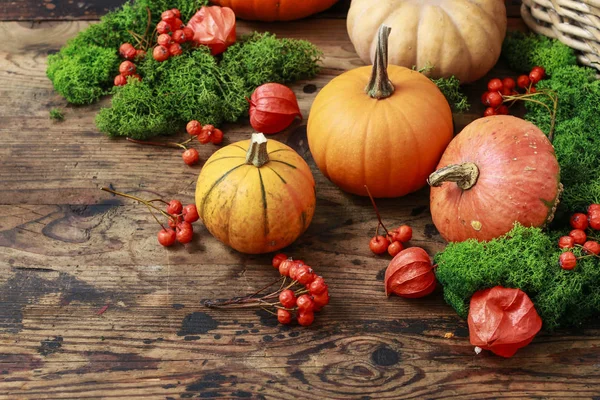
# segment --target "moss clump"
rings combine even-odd
[[[112,85],[113,77],[118,73],[119,59],[115,51],[94,45],[83,45],[80,40],[74,39],[58,53],[48,57],[47,75],[53,83],[55,90],[67,99],[72,104],[89,104],[98,100]]]
[[[49,118],[56,121],[63,121],[65,118],[63,113],[61,109],[57,108],[54,108],[49,111]]]
[[[454,75],[448,78],[431,79],[438,87],[444,95],[454,111],[459,112],[463,112],[468,111],[470,107],[467,96],[460,90],[460,82]]]
[[[161,13],[166,10],[176,8],[180,9],[182,21],[188,21],[201,6],[208,4],[208,0],[135,0],[127,3],[102,17],[99,23],[92,25],[77,36],[82,43],[95,45],[116,50],[123,43],[128,42],[136,45],[136,40],[130,32],[149,39],[153,32],[154,27],[160,20]],[[150,16],[151,25],[148,30],[148,20]]]
[[[135,79],[130,79],[127,85],[114,89],[111,107],[102,109],[96,119],[98,128],[111,136],[126,136],[138,139],[144,139],[161,134],[171,134],[181,129],[188,121],[195,119],[207,124],[218,125],[226,121],[235,121],[247,110],[247,103],[243,95],[244,91],[243,81],[240,77],[232,76],[218,67],[216,60],[206,48],[185,53],[161,63],[149,58],[140,65],[139,72],[145,77],[141,83]]]
[[[126,85],[115,89],[111,108],[103,108],[96,117],[96,123],[99,129],[111,136],[126,136],[136,139],[143,139],[165,133],[173,132],[180,128],[176,116],[175,99],[173,95],[168,93],[160,93],[156,91],[146,83],[130,77]]]
[[[576,268],[571,271],[562,270],[557,262],[561,251],[556,244],[556,235],[548,235],[538,228],[527,228],[517,225],[505,236],[486,243],[470,240],[460,243],[452,243],[442,252],[435,256],[437,278],[444,287],[444,298],[463,317],[467,317],[470,298],[476,291],[500,285],[511,288],[519,288],[528,294],[534,303],[546,329],[551,330],[561,327],[581,325],[585,320],[600,313],[600,269],[595,258],[580,259]]]
[[[105,15],[100,22],[89,27],[67,43],[58,54],[48,56],[47,76],[53,83],[55,90],[73,104],[89,104],[95,102],[112,87],[114,77],[118,74],[119,57],[117,53],[120,45],[126,42],[136,45],[136,40],[130,32],[149,38],[153,33],[153,28],[160,19],[162,11],[173,8],[179,8],[182,13],[182,18],[189,19],[199,7],[209,2],[205,0],[190,1],[186,0],[136,0],[138,1],[125,3],[122,7]],[[152,24],[148,30],[148,18],[150,14]]]
[[[528,72],[535,66],[543,66],[548,74],[551,75],[558,69],[571,65],[576,65],[577,61],[576,56],[573,50],[559,41],[531,33],[513,32],[508,34],[503,43],[502,55],[509,63],[512,68],[518,71]]]
[[[163,10],[174,8],[181,10],[182,20],[187,21],[207,0],[139,0],[125,4],[116,11],[107,14],[101,21],[82,32],[57,54],[49,57],[47,73],[57,91],[71,103],[88,105],[107,93],[114,93],[111,108],[102,110],[96,120],[99,129],[112,136],[128,136],[138,139],[144,139],[160,134],[174,133],[191,119],[217,125],[227,121],[235,121],[248,110],[246,98],[257,86],[269,82],[287,82],[315,77],[321,52],[308,41],[277,38],[269,33],[251,35],[228,49],[220,62],[204,48],[195,49],[184,45],[184,54],[159,64],[150,55],[137,66],[144,83],[128,84],[126,88],[113,88],[113,81],[119,66],[118,48],[123,42],[137,43],[132,33],[152,41],[153,29]],[[148,17],[152,23],[148,29]]]
[[[256,87],[268,82],[284,83],[304,79],[313,78],[319,71],[318,62],[323,54],[318,49],[308,41],[288,39],[277,39],[275,35],[268,33],[256,33],[245,37],[239,42],[228,48],[224,54],[220,66],[231,75],[239,75],[244,77],[247,94],[251,93]]]

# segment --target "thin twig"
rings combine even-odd
[[[145,204],[152,216],[156,221],[162,228],[163,230],[167,230],[164,226],[157,218],[152,210],[152,208],[148,205],[150,204]]]
[[[557,106],[558,102],[558,97],[555,92],[547,90],[543,90],[535,93],[528,93],[516,96],[508,95],[503,97],[503,99],[509,101],[513,101],[513,103],[518,100],[530,101],[535,103],[541,105],[547,109],[550,114],[551,118],[551,124],[550,129],[548,134],[548,138],[551,143],[553,142],[553,137],[556,119]],[[545,103],[532,98],[539,95],[544,95],[550,98],[553,104],[553,108],[552,109]]]
[[[388,236],[390,235],[389,232],[383,223],[378,209],[373,197],[370,192],[367,185],[364,185],[372,204],[377,216],[379,223],[383,228]]]
[[[162,214],[167,218],[171,218],[171,215],[162,210],[145,200],[132,195],[131,195],[113,190],[108,188],[102,187],[101,186],[101,190],[104,191],[123,197],[131,199],[139,202],[153,208],[154,209]]]
[[[277,316],[277,313],[271,311],[265,308],[262,307],[260,308],[267,312],[275,316]]]
[[[169,205],[169,202],[164,201],[166,200],[160,199],[152,199],[147,201],[150,203],[155,202],[162,202],[164,204]]]
[[[146,30],[144,34],[144,40],[146,41],[146,45],[145,50],[147,50],[150,46],[150,41],[148,37],[148,33],[151,25],[152,20],[151,19],[151,12],[149,8],[150,7],[146,7],[147,13],[148,14],[147,25]]]
[[[183,144],[171,142],[155,142],[139,140],[134,139],[127,137],[126,140],[134,143],[139,144],[155,146],[163,147],[176,148],[182,148],[187,151],[187,147]],[[188,141],[184,142],[185,144],[189,143],[189,139]]]

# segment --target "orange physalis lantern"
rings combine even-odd
[[[431,261],[426,251],[418,247],[411,247],[402,251],[395,256],[390,263],[386,271],[385,278],[385,291],[387,296],[393,293],[399,296],[409,298],[416,298],[425,296],[433,292],[436,286],[436,280]]]
[[[209,47],[213,56],[222,53],[231,45],[235,43],[236,39],[236,19],[233,10],[227,7],[212,6],[212,7],[203,6],[199,10],[189,21],[187,26],[194,31],[193,42],[198,45],[204,45]]]
[[[518,349],[527,346],[542,327],[542,321],[529,297],[519,289],[513,289],[497,286],[493,288],[476,292],[471,298],[468,319],[470,342],[479,348],[489,350],[502,357],[512,357]]]

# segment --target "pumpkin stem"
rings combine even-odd
[[[246,164],[251,164],[258,168],[262,167],[264,165],[269,162],[269,159],[267,151],[267,140],[263,133],[253,133],[251,138],[251,142],[247,152],[246,159]]]
[[[370,81],[364,91],[372,98],[377,99],[383,99],[389,97],[393,94],[395,89],[387,74],[388,56],[388,40],[391,30],[391,28],[385,25],[381,25],[378,32],[378,39],[375,58]]]
[[[467,190],[473,187],[476,183],[479,176],[479,168],[473,163],[467,162],[462,164],[453,164],[442,168],[432,173],[427,180],[428,184],[433,187],[439,187],[445,182],[455,182],[462,190]]]

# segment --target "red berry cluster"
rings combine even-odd
[[[483,116],[500,115],[507,115],[509,111],[507,106],[503,103],[513,102],[523,95],[516,90],[517,87],[524,90],[524,95],[532,94],[537,92],[535,85],[545,77],[545,70],[542,66],[537,66],[532,68],[531,72],[527,75],[522,75],[518,77],[516,83],[513,78],[507,77],[503,79],[494,78],[489,81],[487,87],[488,91],[483,94],[481,98],[482,103],[487,106]]]
[[[184,207],[179,200],[172,200],[169,202],[159,199],[146,200],[132,195],[123,193],[107,188],[101,188],[101,190],[123,197],[138,201],[146,206],[155,220],[162,228],[158,233],[158,242],[165,247],[171,246],[177,241],[183,244],[191,242],[193,235],[193,223],[199,220],[199,215],[195,204],[190,204]],[[163,217],[167,218],[169,228],[165,227],[157,218],[154,212],[160,213]],[[155,205],[156,201],[166,204],[166,210],[162,210]]]
[[[181,44],[192,40],[194,35],[193,30],[185,25],[180,18],[181,14],[179,10],[174,8],[170,10],[164,11],[161,15],[161,21],[157,24],[156,29],[158,34],[157,43],[153,50],[153,57],[157,62],[162,62],[173,56],[181,55],[183,51]]]
[[[197,120],[192,120],[186,125],[186,130],[192,137],[184,143],[188,143],[195,138],[202,144],[212,143],[217,145],[223,142],[223,132],[219,129],[209,124],[202,126]],[[193,165],[199,162],[199,152],[194,148],[186,149],[182,154],[182,158],[187,165]]]
[[[131,60],[142,58],[145,57],[145,51],[140,49],[141,50],[136,50],[132,44],[128,43],[123,43],[119,49],[119,54],[127,61],[122,62],[119,67],[119,74],[114,79],[114,86],[124,86],[127,82],[127,78],[130,77],[141,80],[141,76],[136,73],[136,66]]]
[[[220,129],[216,128],[212,125],[208,124],[202,126],[202,124],[196,120],[193,120],[187,123],[186,130],[190,135],[197,137],[198,141],[202,144],[212,143],[217,145],[222,143],[223,139],[223,133]]]
[[[402,225],[395,230],[389,231],[388,230],[383,223],[377,206],[367,186],[365,184],[365,188],[370,199],[378,220],[375,236],[370,240],[369,245],[372,252],[379,255],[384,253],[387,251],[393,258],[404,249],[406,243],[412,239],[412,228],[407,225]],[[386,236],[379,235],[379,228],[382,227],[386,233]]]
[[[559,238],[558,243],[559,248],[564,249],[571,249],[575,247],[579,247],[590,256],[600,256],[600,243],[595,240],[587,240],[595,238],[589,237],[585,230],[600,230],[600,204],[592,204],[588,207],[587,214],[581,213],[576,213],[571,216],[570,220],[570,224],[573,229],[568,236],[563,236]],[[562,268],[566,270],[571,270],[575,268],[578,260],[583,257],[576,257],[572,251],[566,251],[559,256],[559,263]]]
[[[185,164],[192,166],[198,163],[200,159],[199,152],[194,148],[188,148],[187,145],[191,142],[196,139],[202,144],[212,143],[216,145],[221,144],[223,140],[223,131],[209,124],[202,126],[197,120],[192,120],[187,124],[186,129],[191,137],[182,143],[174,143],[170,142],[164,143],[143,141],[127,138],[128,141],[136,143],[156,146],[182,148],[183,149],[182,158]]]
[[[169,228],[163,227],[158,234],[158,240],[160,244],[166,247],[173,245],[176,241],[182,244],[185,244],[191,242],[193,235],[193,228],[192,223],[197,221],[199,218],[198,212],[195,204],[190,204],[184,207],[179,200],[171,200],[167,205],[166,212],[169,216],[168,225],[169,223]]]
[[[170,10],[164,11],[161,15],[161,21],[156,25],[156,30],[159,35],[157,38],[157,44],[154,48],[152,54],[154,59],[159,62],[163,62],[172,56],[177,56],[183,53],[182,44],[192,40],[195,32],[190,28],[185,26],[180,18],[181,14],[179,10],[175,8]],[[136,49],[131,43],[123,43],[119,49],[119,54],[127,60],[122,63],[119,68],[120,74],[114,78],[114,86],[122,86],[127,84],[127,78],[131,77],[141,80],[140,75],[136,73],[136,66],[132,61],[135,59],[143,59],[146,55],[146,51],[142,49]],[[152,42],[132,33],[140,46],[146,48],[150,46]]]
[[[412,228],[407,225],[402,225],[395,230],[387,231],[387,236],[378,235],[376,230],[376,235],[370,240],[369,245],[371,251],[376,254],[382,254],[387,251],[392,257],[396,256],[401,251],[405,248],[405,243],[412,239]]]
[[[307,265],[301,260],[294,260],[288,257],[284,254],[280,253],[275,255],[272,261],[273,267],[277,269],[282,276],[287,277],[293,280],[285,289],[279,292],[278,298],[279,302],[275,304],[278,320],[281,324],[289,324],[292,320],[292,312],[295,312],[296,318],[299,324],[303,326],[307,326],[312,324],[314,320],[314,313],[319,311],[329,303],[330,297],[328,291],[328,287],[322,276],[317,276],[312,268]]]

